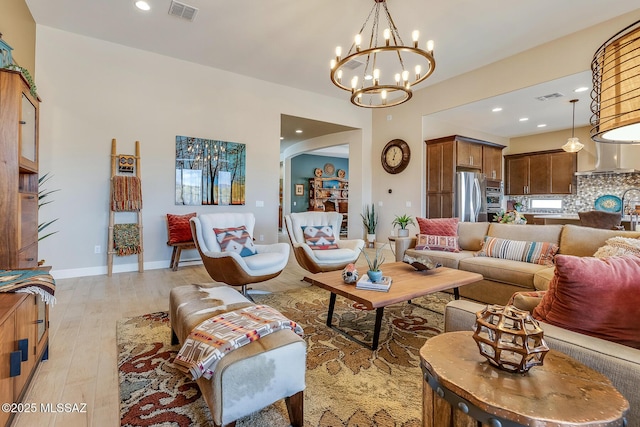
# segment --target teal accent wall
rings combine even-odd
[[[335,169],[333,176],[337,176],[337,171],[340,169],[345,170],[346,174],[345,178],[349,179],[349,167],[347,158],[341,158],[306,154],[302,154],[291,159],[291,212],[302,212],[307,211],[309,204],[309,179],[314,177],[314,172],[315,168],[323,169],[326,163],[330,163],[334,165]],[[304,184],[304,196],[295,196],[295,184]]]

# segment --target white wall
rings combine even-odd
[[[280,114],[293,114],[361,129],[361,140],[350,143],[354,158],[371,152],[371,113],[342,100],[322,96],[66,32],[39,25],[37,29],[36,63],[39,93],[42,99],[40,122],[40,171],[54,174],[48,187],[62,189],[53,196],[53,203],[41,209],[40,220],[60,218],[54,226],[60,232],[40,242],[39,257],[52,267],[55,278],[105,274],[108,219],[111,139],[117,138],[117,154],[134,154],[134,141],[141,141],[145,268],[166,268],[170,257],[170,248],[166,246],[166,213],[249,211],[256,213],[257,221],[255,235],[265,235],[265,244],[277,241],[279,177]],[[229,141],[247,144],[246,205],[241,207],[175,206],[174,200],[175,135],[182,135]],[[357,163],[350,167],[359,178],[352,190],[370,196],[371,180]],[[114,272],[136,270],[137,257],[114,257]],[[94,254],[95,245],[101,245],[102,254]],[[264,207],[256,207],[256,201],[264,201]],[[186,258],[198,257],[194,250]]]

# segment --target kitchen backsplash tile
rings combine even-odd
[[[529,208],[529,199],[562,199],[562,213],[575,213],[594,209],[595,200],[599,197],[605,195],[614,195],[621,198],[625,190],[633,188],[637,189],[638,191],[627,193],[626,201],[636,201],[640,202],[640,173],[623,173],[619,174],[603,174],[581,175],[577,176],[577,188],[575,194],[562,196],[561,195],[513,196],[506,195],[506,200],[512,200],[522,203],[521,211],[533,213],[558,213],[558,210],[544,209],[537,209],[533,210]]]

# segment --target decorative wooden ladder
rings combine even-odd
[[[108,245],[107,254],[108,276],[111,276],[113,271],[113,255],[118,255],[115,247],[114,236],[115,214],[118,212],[136,212],[139,247],[138,254],[138,272],[144,272],[143,257],[143,230],[141,206],[141,194],[140,197],[140,209],[118,210],[114,210],[113,204],[114,190],[114,177],[120,174],[129,173],[133,173],[135,168],[135,175],[141,183],[140,162],[140,145],[139,141],[135,141],[135,156],[116,154],[116,139],[112,139],[111,154],[111,175],[110,184],[111,188],[109,205],[110,209],[108,233]]]

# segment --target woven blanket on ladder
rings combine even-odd
[[[220,359],[233,350],[257,340],[262,337],[274,332],[284,329],[291,329],[298,335],[303,336],[303,329],[295,322],[285,317],[278,311],[266,305],[253,305],[247,307],[231,311],[209,318],[197,326],[188,336],[174,360],[174,365],[185,374],[190,374],[194,380],[203,377],[207,379],[211,378]]]

